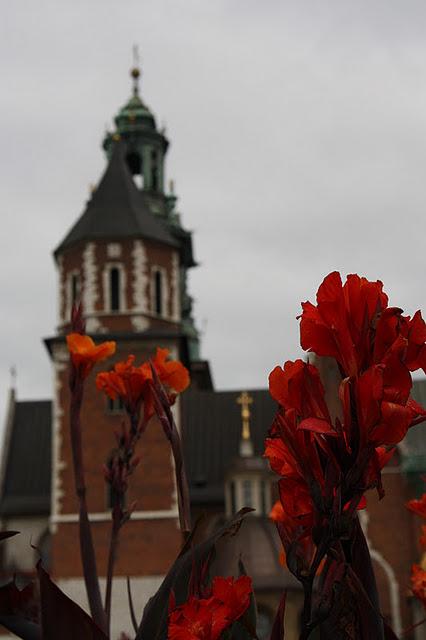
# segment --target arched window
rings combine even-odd
[[[153,298],[154,306],[154,310],[155,314],[159,315],[163,315],[163,279],[162,272],[158,269],[154,271],[153,286],[154,284],[154,294]]]
[[[76,273],[72,273],[70,283],[70,296],[71,308],[79,302],[80,296],[80,276]]]
[[[158,157],[157,153],[154,149],[151,153],[151,188],[153,191],[157,191],[159,187],[158,163]]]
[[[120,311],[120,270],[116,267],[110,268],[109,277],[110,299],[110,311]]]
[[[139,153],[133,151],[128,153],[126,157],[126,161],[129,169],[133,177],[134,181],[136,185],[139,189],[143,189],[144,185],[143,172],[143,168],[142,159]]]

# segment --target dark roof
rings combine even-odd
[[[51,401],[22,401],[14,403],[9,445],[6,455],[4,476],[0,499],[0,515],[25,515],[49,513],[50,509],[51,479],[51,421],[52,405]]]
[[[107,238],[142,237],[180,248],[180,243],[170,232],[165,222],[152,214],[143,193],[139,191],[134,182],[125,160],[125,146],[123,142],[117,142],[114,146],[111,158],[99,185],[93,194],[84,212],[62,242],[55,251],[55,256],[64,249],[75,244],[80,241]]]
[[[242,391],[197,391],[193,390],[182,395],[184,453],[189,477],[191,497],[194,503],[209,502],[222,502],[224,498],[224,477],[232,462],[238,457],[241,432],[241,407],[235,402]],[[254,450],[254,455],[261,456],[264,450],[264,439],[271,424],[276,410],[276,404],[266,390],[249,390],[250,395],[254,398],[250,408],[251,414],[250,427]]]

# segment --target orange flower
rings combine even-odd
[[[104,342],[96,346],[90,337],[86,335],[82,335],[78,333],[70,333],[66,338],[68,347],[73,365],[83,378],[87,377],[96,363],[105,359],[114,354],[116,347],[116,342]]]
[[[152,377],[151,370],[147,371],[143,365],[139,367],[135,367],[133,363],[135,359],[135,355],[129,355],[126,361],[115,363],[113,371],[98,373],[96,380],[96,385],[99,390],[103,390],[111,399],[121,398],[125,406],[129,413],[136,413],[138,410],[143,399],[147,381]]]
[[[135,355],[129,355],[126,361],[116,363],[112,371],[99,373],[96,380],[97,388],[103,390],[111,399],[121,398],[128,412],[132,414],[138,413],[142,402],[145,402],[145,418],[149,417],[153,411],[152,401],[148,382],[152,380],[152,374],[150,362],[144,362],[138,368],[134,366]],[[182,392],[190,383],[188,370],[178,361],[165,361],[170,350],[158,348],[152,363],[160,380],[166,387],[174,392]]]
[[[417,565],[412,565],[411,581],[413,594],[418,598],[423,605],[424,608],[426,608],[426,571]]]
[[[184,391],[189,386],[190,382],[189,372],[179,361],[167,360],[171,350],[164,348],[157,348],[156,354],[152,362],[161,382],[166,386],[177,393]],[[149,369],[151,380],[152,378],[149,363],[145,363],[145,367]]]

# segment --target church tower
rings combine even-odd
[[[84,211],[54,253],[59,279],[59,314],[57,335],[46,340],[54,368],[51,531],[52,537],[51,564],[52,573],[65,591],[83,603],[85,598],[78,544],[78,510],[73,480],[68,419],[69,392],[65,336],[69,329],[70,314],[73,303],[81,300],[88,333],[97,341],[113,340],[117,342],[116,361],[125,359],[128,354],[135,354],[137,363],[150,357],[158,346],[169,348],[173,357],[181,359],[189,368],[200,366],[198,336],[191,314],[192,301],[187,291],[186,277],[189,269],[195,265],[192,249],[191,234],[183,228],[176,210],[176,196],[164,190],[164,168],[168,142],[163,132],[157,128],[155,117],[139,96],[139,68],[132,69],[133,94],[115,118],[115,130],[106,134],[103,145],[107,158],[107,166]],[[134,576],[133,589],[139,608],[167,571],[179,548],[180,538],[174,476],[169,445],[159,424],[152,420],[139,445],[140,463],[132,476],[128,496],[128,504],[137,503],[131,519],[122,529],[116,566],[117,588],[124,591],[126,576]],[[108,400],[95,389],[94,374],[88,380],[82,418],[84,451],[89,510],[101,579],[106,575],[108,543],[111,523],[109,498],[101,469],[114,445],[114,430],[119,429],[124,416],[118,404]],[[128,629],[127,608],[122,602],[124,612],[118,612],[118,630]],[[175,408],[179,426],[179,406]]]

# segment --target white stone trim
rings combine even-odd
[[[167,271],[164,267],[157,265],[152,265],[151,270],[151,276],[150,280],[151,284],[150,289],[150,307],[151,313],[154,317],[169,318],[170,320],[169,307],[169,291]],[[161,275],[162,313],[158,315],[155,311],[155,275],[158,271]]]
[[[181,318],[181,310],[180,287],[180,278],[179,259],[178,252],[173,252],[172,257],[171,285],[172,293],[172,310],[171,317],[175,322],[179,322]]]
[[[96,303],[98,302],[99,294],[97,286],[97,276],[96,253],[96,249],[95,244],[92,242],[86,244],[83,254],[83,294],[82,298],[84,315],[89,315],[95,312]]]
[[[117,259],[115,258],[120,258],[122,254],[122,248],[121,244],[114,242],[116,243],[108,243],[106,248],[107,252],[107,257]]]
[[[133,329],[137,332],[141,332],[145,331],[149,328],[150,324],[148,318],[144,316],[140,315],[131,315],[130,318]]]
[[[174,519],[178,518],[178,509],[169,509],[167,510],[157,510],[135,511],[131,514],[131,520],[145,520],[168,519]],[[56,524],[61,523],[75,523],[79,521],[79,513],[56,513],[54,516],[52,513],[51,522]],[[89,513],[89,520],[93,522],[98,522],[111,521],[111,511],[105,511],[103,512],[95,512]]]
[[[146,313],[147,309],[147,290],[148,284],[147,261],[147,256],[144,244],[141,240],[134,240],[133,249],[131,253],[132,261],[132,284],[133,306],[133,311],[140,313]]]
[[[57,294],[58,298],[57,303],[57,314],[58,324],[61,325],[66,321],[65,312],[66,305],[65,298],[65,286],[64,277],[63,256],[59,256],[57,260]]]
[[[63,435],[61,431],[61,421],[64,412],[60,405],[60,399],[61,387],[60,376],[62,372],[66,370],[66,361],[68,358],[64,348],[56,348],[53,354],[54,388],[52,403],[52,439],[51,443],[52,451],[52,466],[51,489],[51,513],[49,525],[50,531],[53,535],[56,531],[55,519],[59,516],[61,509],[61,499],[64,494],[61,480],[60,471],[65,468],[66,464],[60,457]]]
[[[126,270],[122,262],[107,262],[104,266],[102,275],[103,283],[103,290],[104,312],[110,315],[121,314],[126,312]],[[110,274],[113,268],[119,270],[119,310],[111,310],[110,281]]]

